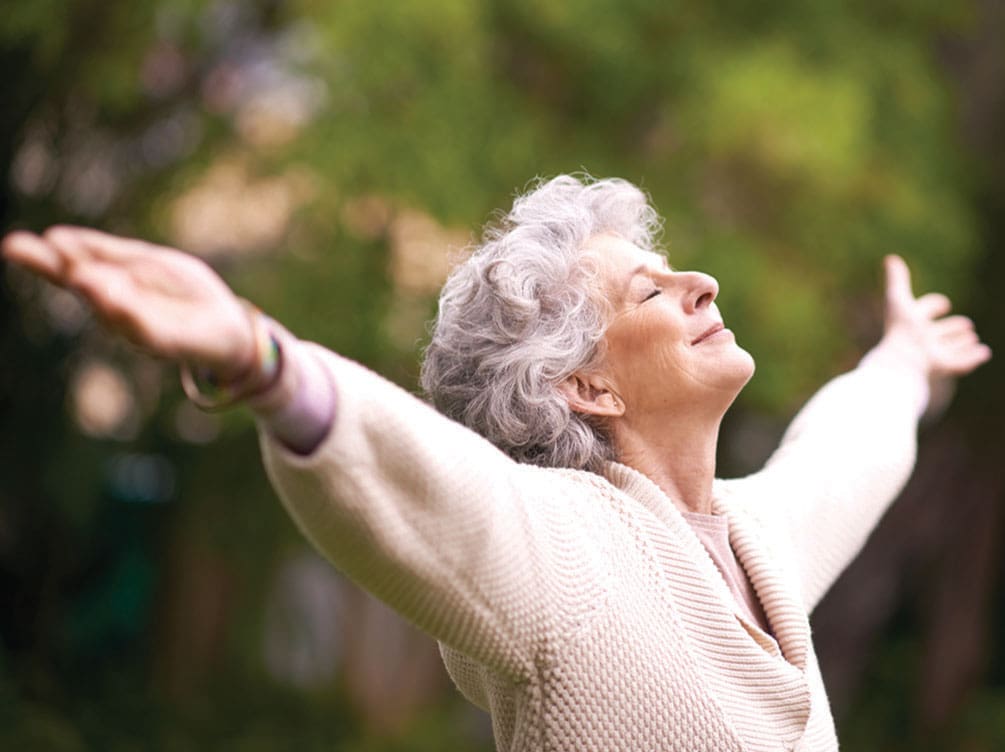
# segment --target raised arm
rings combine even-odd
[[[206,264],[179,251],[81,228],[60,227],[40,235],[18,232],[3,240],[4,257],[84,296],[108,326],[157,356],[211,370],[217,380],[238,385],[258,413],[267,468],[280,496],[305,535],[346,573],[436,637],[516,681],[535,671],[534,648],[555,635],[540,615],[546,612],[571,621],[597,599],[590,588],[602,579],[588,569],[593,561],[589,545],[577,536],[576,483],[560,474],[518,465],[487,442],[361,366],[300,341],[274,324],[268,325],[281,350],[284,367],[272,373],[260,368],[256,332],[261,323]],[[295,435],[304,414],[324,427],[307,451],[282,438]],[[306,388],[319,398],[307,398],[309,408],[338,394],[336,414],[302,409]]]
[[[835,379],[822,388],[797,415],[787,431],[780,446],[761,472],[735,483],[749,484],[766,508],[757,511],[770,525],[781,525],[794,557],[793,570],[800,576],[806,607],[811,610],[860,549],[888,506],[906,483],[915,461],[917,421],[928,405],[930,380],[963,376],[991,357],[990,349],[979,341],[972,322],[962,315],[946,316],[950,309],[949,299],[939,293],[914,297],[906,263],[895,255],[885,259],[886,283],[885,336],[854,370]]]

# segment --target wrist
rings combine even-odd
[[[273,321],[249,302],[241,301],[245,308],[252,333],[252,348],[250,357],[240,367],[208,366],[185,363],[181,364],[181,382],[187,397],[197,406],[206,411],[222,410],[244,401],[267,390],[278,379],[282,366],[282,352],[278,341],[273,332]]]
[[[267,391],[248,400],[247,404],[271,436],[296,454],[309,455],[330,432],[335,420],[337,395],[330,374],[320,359],[308,349],[283,338],[284,362],[283,370],[277,383]]]
[[[931,370],[926,359],[922,357],[904,342],[898,340],[896,336],[889,333],[863,357],[859,364],[859,368],[872,368],[879,369],[895,377],[899,392],[912,402],[919,417],[925,412],[930,400],[931,390],[930,386]]]
[[[927,380],[931,374],[931,365],[924,348],[919,346],[915,338],[908,333],[900,332],[894,329],[887,332],[876,346],[867,354],[866,358],[873,361],[882,363],[885,367],[915,374],[923,380]]]

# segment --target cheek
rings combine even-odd
[[[623,327],[612,333],[608,339],[607,350],[610,361],[623,375],[642,375],[673,370],[684,370],[688,356],[687,349],[683,344],[683,335],[676,323],[661,316],[638,316],[631,327]]]
[[[679,342],[653,336],[642,336],[629,341],[622,341],[609,352],[609,361],[618,387],[626,393],[635,395],[635,400],[649,401],[645,395],[664,401],[668,395],[679,394],[683,385],[694,380],[693,369],[685,349]]]
[[[693,373],[693,365],[690,360],[689,354],[684,346],[675,342],[665,342],[653,347],[649,354],[650,368],[653,372],[660,374],[663,379],[675,382],[688,377]]]

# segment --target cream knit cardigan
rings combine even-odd
[[[721,575],[676,506],[648,478],[625,466],[611,463],[604,478],[589,472],[518,465],[486,441],[361,366],[309,344],[297,356],[321,358],[338,390],[337,418],[329,435],[310,456],[296,456],[261,430],[264,459],[273,484],[304,534],[340,569],[438,640],[450,675],[467,699],[490,712],[498,750],[836,751],[833,722],[810,637],[808,614],[856,553],[909,474],[914,458],[918,392],[903,378],[868,362],[827,384],[797,416],[776,453],[759,474],[714,484],[713,512],[728,517],[730,542],[754,587],[777,639],[777,645],[741,616]]]

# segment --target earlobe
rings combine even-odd
[[[617,417],[623,415],[625,411],[625,404],[603,379],[596,376],[578,373],[571,375],[558,385],[559,390],[566,400],[573,411],[591,415],[609,417]]]

